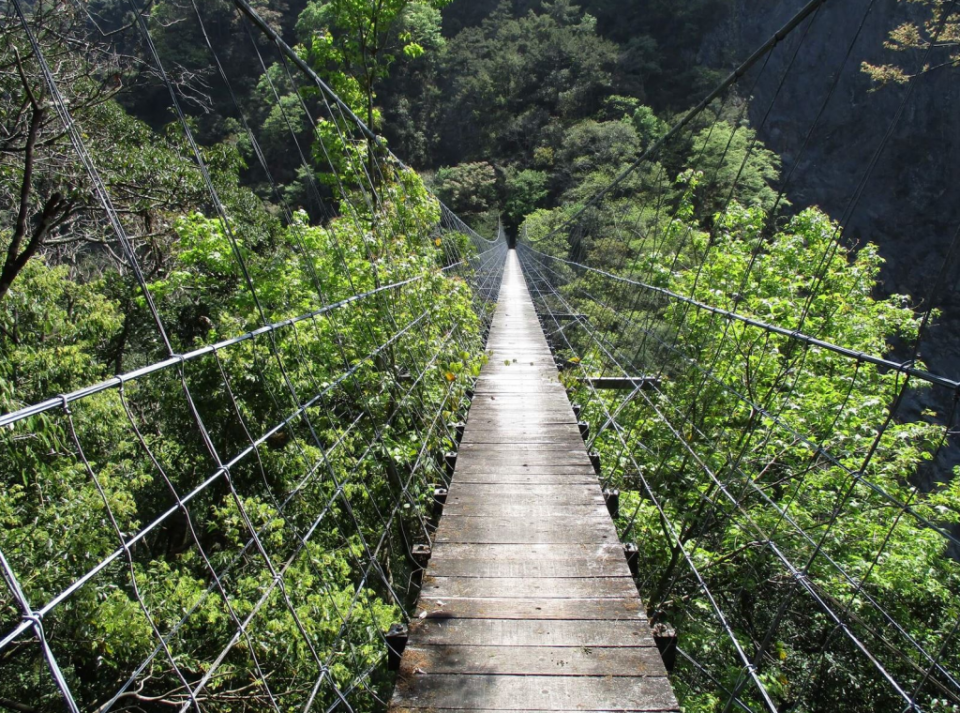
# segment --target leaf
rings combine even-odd
[[[445,377],[448,382],[452,382],[456,379],[456,375],[450,371],[446,371],[444,375]]]

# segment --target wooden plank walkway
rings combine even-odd
[[[418,609],[402,661],[391,710],[679,711],[675,699],[573,413],[536,316],[515,252],[511,249],[488,344],[489,360],[479,378],[444,510],[436,535]]]

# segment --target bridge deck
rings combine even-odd
[[[411,626],[391,709],[658,711],[679,710],[654,641],[570,405],[541,330],[514,251],[510,252],[488,346],[491,356],[478,381],[447,501],[437,532],[415,623]]]

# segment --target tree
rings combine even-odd
[[[297,23],[297,31],[301,38],[309,61],[324,77],[334,78],[333,89],[347,98],[356,97],[359,103],[356,107],[370,128],[375,129],[380,122],[374,107],[377,83],[387,76],[391,65],[398,59],[398,53],[407,58],[415,58],[443,46],[444,41],[440,32],[440,10],[453,0],[311,0],[301,14]]]
[[[917,469],[932,458],[943,429],[927,415],[919,421],[886,420],[902,382],[900,374],[843,357],[676,300],[644,299],[644,290],[561,265],[568,307],[587,314],[603,345],[571,335],[578,362],[600,371],[612,350],[639,372],[663,370],[663,383],[646,398],[607,397],[603,408],[583,392],[588,419],[614,412],[623,428],[604,428],[593,443],[610,467],[609,481],[621,489],[621,532],[646,543],[640,565],[642,595],[652,616],[677,627],[685,652],[704,669],[682,662],[674,683],[685,710],[716,713],[744,676],[730,635],[744,647],[771,699],[780,709],[826,711],[842,696],[845,710],[865,713],[900,705],[896,691],[880,682],[871,660],[847,644],[824,609],[830,607],[895,680],[911,689],[928,678],[909,639],[938,652],[960,613],[954,592],[960,584],[960,565],[946,553],[947,540],[926,523],[951,529],[960,519],[957,481],[920,493],[914,486]],[[837,224],[817,208],[803,210],[768,234],[771,217],[762,207],[732,203],[716,216],[697,215],[698,175],[682,175],[678,205],[653,244],[639,240],[609,268],[640,281],[771,324],[794,327],[855,351],[882,355],[894,340],[915,336],[919,321],[905,296],[874,297],[881,261],[875,246],[866,244],[854,251],[836,244]],[[802,564],[815,597],[799,587],[783,559]],[[738,687],[737,695],[747,706],[762,705],[753,684]],[[569,247],[554,236],[536,246],[564,258]],[[632,225],[623,202],[615,199],[599,207]],[[811,256],[828,256],[817,275],[809,271]],[[930,688],[922,705],[937,709],[937,689]],[[712,612],[714,604],[725,614],[723,626]]]
[[[529,213],[538,207],[548,197],[548,177],[545,172],[529,169],[509,173],[505,188],[507,196],[505,204],[505,213],[508,220],[514,225],[519,225]]]
[[[921,19],[904,22],[890,32],[884,46],[888,50],[905,55],[914,60],[922,57],[929,58],[921,67],[915,63],[908,69],[905,62],[891,62],[877,65],[864,61],[860,67],[879,87],[891,84],[903,84],[917,77],[940,69],[954,67],[960,62],[960,11],[955,4],[946,0],[909,0],[921,7],[925,16]]]
[[[0,301],[32,258],[44,252],[57,256],[55,262],[70,259],[95,273],[108,263],[127,265],[127,256],[108,220],[88,172],[54,106],[36,60],[15,23],[0,28],[0,80],[3,111],[0,115],[4,139],[0,149],[0,212],[5,226],[0,236],[6,254],[0,272]],[[183,158],[183,139],[176,134],[158,135],[145,124],[130,117],[117,101],[125,66],[118,56],[89,38],[85,19],[71,3],[42,4],[29,19],[60,91],[92,161],[111,196],[118,219],[148,273],[161,269],[166,253],[164,247],[173,237],[169,217],[206,201],[207,195],[196,167]]]
[[[565,191],[585,181],[591,174],[600,173],[611,178],[639,156],[641,147],[638,135],[630,120],[623,120],[600,122],[588,120],[573,125],[565,133],[555,155],[557,170],[554,177],[555,189]]]
[[[438,169],[434,179],[433,187],[438,197],[456,213],[467,218],[476,218],[497,211],[499,193],[497,172],[490,163],[479,162]]]
[[[597,36],[595,19],[569,0],[542,3],[539,11],[532,11],[520,18],[513,18],[509,3],[503,2],[480,26],[465,29],[452,40],[442,58],[441,76],[450,77],[446,93],[449,98],[439,131],[446,152],[439,159],[456,162],[484,160],[501,157],[512,162],[522,158],[526,168],[535,149],[544,143],[545,134],[552,124],[564,125],[593,116],[601,100],[610,90],[618,48]]]
[[[734,199],[745,205],[760,207],[768,211],[772,209],[777,199],[777,193],[773,186],[779,178],[780,158],[759,141],[754,130],[746,126],[735,126],[725,121],[716,121],[711,125],[701,130],[695,137],[687,158],[688,166],[703,173],[704,179],[698,189],[698,198],[705,215],[724,209],[727,200]]]

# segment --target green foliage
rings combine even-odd
[[[374,111],[375,84],[387,76],[390,67],[398,58],[397,52],[408,59],[420,57],[428,49],[438,49],[444,45],[440,30],[440,10],[452,0],[310,0],[297,20],[297,32],[303,39],[309,62],[324,76],[333,80],[332,87],[373,128],[380,122]]]
[[[495,207],[497,200],[497,173],[490,163],[468,163],[457,166],[440,168],[434,178],[434,189],[438,197],[455,212],[468,217],[485,213]]]
[[[549,179],[545,172],[529,169],[525,169],[508,175],[505,188],[507,195],[505,210],[506,216],[511,223],[518,224],[547,198],[548,194],[547,184]]]
[[[650,108],[645,106],[638,106],[633,113],[631,119],[633,124],[642,143],[644,149],[667,133],[669,127],[666,122],[658,118]]]
[[[900,684],[912,689],[923,677],[924,659],[907,637],[928,650],[938,650],[960,612],[954,593],[960,584],[960,566],[945,553],[945,538],[927,525],[952,526],[960,511],[954,482],[920,495],[912,485],[919,468],[932,458],[943,429],[933,422],[895,420],[880,431],[903,378],[898,373],[863,364],[673,300],[646,300],[636,289],[594,276],[569,272],[563,292],[611,342],[628,344],[639,372],[663,369],[664,381],[648,398],[608,399],[604,407],[576,389],[573,398],[589,404],[583,418],[600,424],[616,408],[622,430],[605,429],[595,440],[612,484],[622,489],[620,530],[641,546],[641,593],[650,611],[678,628],[684,650],[697,661],[707,662],[713,681],[682,661],[672,682],[686,710],[719,712],[728,698],[715,683],[732,690],[744,670],[697,577],[706,583],[738,640],[759,663],[757,672],[778,708],[825,711],[842,698],[844,710],[865,712],[899,706],[895,692],[879,680],[872,664],[841,635],[823,608],[829,606]],[[700,223],[696,203],[702,195],[700,174],[683,174],[676,208],[654,243],[640,242],[608,261],[656,286],[769,323],[798,328],[855,351],[883,355],[892,340],[914,336],[919,322],[903,296],[873,297],[882,260],[873,244],[851,251],[836,244],[837,224],[817,208],[803,210],[769,235],[769,216],[760,205],[737,204]],[[545,236],[543,218],[526,222],[538,248],[563,257],[574,247]],[[586,337],[573,348],[587,368],[600,368],[605,356]],[[801,587],[782,558],[802,567],[818,599]],[[591,265],[615,248],[597,240],[589,244]],[[750,683],[737,693],[747,705],[763,706]],[[629,324],[616,314],[627,304],[641,316]],[[604,207],[623,218],[624,204],[615,199]],[[826,640],[830,665],[825,667],[819,650]],[[815,275],[810,262],[827,256]],[[894,633],[887,614],[904,630]]]
[[[626,165],[632,163],[640,153],[640,142],[636,131],[630,121],[622,120],[603,122],[588,120],[573,125],[565,133],[556,154],[558,169],[554,177],[558,189],[565,192],[587,183],[612,180]]]
[[[398,592],[405,592],[411,569],[403,547],[428,503],[428,470],[447,445],[443,430],[421,420],[424,412],[454,421],[466,384],[462,376],[480,372],[479,321],[465,271],[441,272],[454,255],[467,255],[467,236],[435,232],[441,210],[416,174],[387,167],[375,208],[347,195],[344,214],[318,226],[301,211],[285,226],[268,216],[257,200],[236,185],[237,150],[226,145],[210,149],[210,165],[229,205],[229,232],[221,221],[194,210],[173,221],[177,238],[149,286],[178,353],[270,323],[299,318],[270,333],[242,341],[199,359],[124,384],[0,431],[6,457],[0,470],[0,547],[30,602],[46,603],[118,549],[119,534],[146,533],[130,551],[115,558],[44,620],[44,634],[57,648],[58,663],[84,709],[103,705],[157,646],[157,631],[166,636],[180,673],[199,681],[236,632],[237,618],[252,617],[247,629],[260,669],[243,641],[235,646],[205,690],[207,710],[257,709],[270,704],[266,687],[293,708],[304,705],[320,672],[315,657],[330,662],[331,681],[346,691],[366,671],[365,688],[350,695],[354,708],[371,711],[393,682],[382,668],[382,632],[403,618],[400,604],[369,570],[380,567]],[[113,272],[92,281],[39,257],[30,262],[0,306],[0,396],[4,412],[110,377],[116,339],[145,305],[130,298]],[[62,704],[47,683],[47,662],[38,648],[32,646],[3,662],[0,698],[52,712]],[[160,654],[139,675],[135,696],[178,707],[189,700],[170,659]],[[218,471],[210,447],[227,460],[293,413],[298,400],[327,393],[226,472]],[[352,301],[310,320],[301,315],[381,286],[408,280],[409,284]],[[128,361],[152,361],[156,343],[136,340],[126,345]],[[10,592],[0,600],[0,619],[7,630],[21,618]],[[190,496],[189,517],[172,506],[172,490]],[[407,502],[385,528],[383,503]],[[336,696],[325,685],[315,700],[332,705]],[[352,369],[349,387],[327,388]],[[419,375],[413,387],[397,381],[400,373]],[[282,575],[276,581],[261,558],[268,557]],[[223,593],[211,585],[211,570],[218,572]],[[258,553],[249,548],[256,532]]]
[[[948,68],[955,68],[960,61],[960,14],[955,5],[944,0],[911,0],[911,4],[922,7],[920,14],[911,12],[907,19],[889,31],[884,48],[893,53],[905,54],[912,59],[908,62],[897,59],[879,64],[863,61],[860,68],[879,87],[894,84],[904,84],[927,73]],[[921,56],[926,62],[920,67],[915,60]]]
[[[616,46],[597,37],[595,19],[584,13],[569,0],[543,3],[541,13],[532,12],[520,18],[511,18],[504,7],[484,21],[479,27],[465,29],[451,41],[442,59],[442,74],[451,78],[452,85],[447,92],[449,102],[439,130],[446,143],[457,147],[458,156],[467,161],[530,154],[542,141],[542,133],[552,121],[571,122],[595,114],[597,104],[610,90],[612,69],[616,56]]]
[[[735,127],[724,121],[718,121],[697,133],[689,154],[690,167],[703,172],[705,179],[698,197],[705,213],[711,213],[721,209],[731,198],[751,207],[756,206],[769,211],[773,208],[777,198],[777,191],[772,187],[779,178],[780,158],[759,141],[754,130],[744,126]]]

